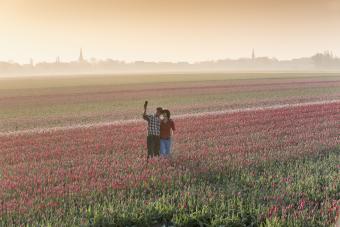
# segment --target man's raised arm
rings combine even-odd
[[[149,121],[149,119],[146,113],[147,109],[148,101],[145,101],[144,106],[143,119],[147,121]]]

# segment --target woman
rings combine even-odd
[[[174,122],[170,117],[170,111],[166,109],[162,111],[162,113],[160,125],[160,155],[163,156],[169,156],[171,152],[172,139],[171,138],[173,134],[173,131],[175,131],[175,126]]]

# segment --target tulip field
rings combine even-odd
[[[0,132],[7,131],[18,131],[27,129],[53,127],[87,124],[139,118],[140,114],[140,103],[144,103],[147,98],[150,102],[150,108],[156,108],[158,104],[169,108],[176,114],[189,114],[193,113],[259,106],[269,106],[279,104],[319,101],[338,99],[340,92],[340,76],[332,74],[236,74],[198,74],[187,75],[131,76],[108,76],[45,78],[22,78],[0,79]]]
[[[102,88],[85,86],[29,88],[0,89],[0,117],[0,209],[0,226],[335,226],[339,217],[340,200],[340,77],[332,75],[328,77],[250,78],[243,79],[195,80],[184,82],[152,82],[124,85],[104,84]],[[143,102],[147,98],[153,107],[164,105],[172,111],[177,130],[173,136],[174,143],[172,155],[168,158],[157,157],[146,161],[146,123],[140,120]],[[77,107],[71,113],[67,108],[73,104]]]

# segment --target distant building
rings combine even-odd
[[[254,47],[252,50],[252,54],[251,59],[254,61],[256,57]]]

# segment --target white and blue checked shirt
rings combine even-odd
[[[151,135],[160,136],[160,118],[155,115],[145,115],[144,118],[145,119],[148,121],[148,135]]]

